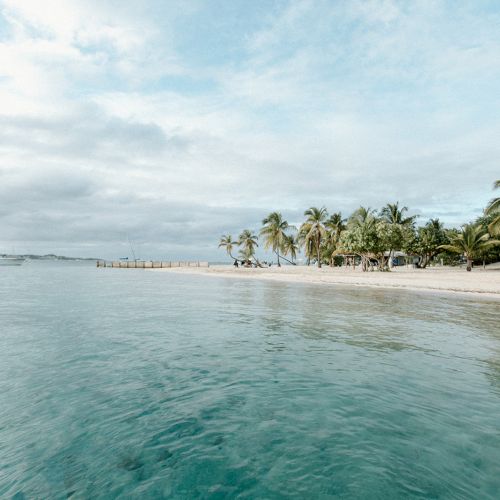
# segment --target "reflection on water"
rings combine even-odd
[[[0,338],[0,497],[35,498],[163,498],[257,498],[402,497],[497,498],[500,487],[498,468],[500,453],[500,339],[498,303],[449,296],[173,275],[162,273],[101,269],[85,266],[34,266],[4,271],[0,283],[0,312],[2,331]]]

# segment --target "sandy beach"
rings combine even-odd
[[[156,272],[193,274],[209,276],[245,279],[257,279],[274,281],[331,285],[339,285],[396,289],[404,289],[417,291],[462,294],[474,297],[480,297],[496,299],[500,300],[500,268],[476,268],[469,272],[462,268],[440,267],[424,269],[410,269],[405,267],[395,268],[390,272],[366,272],[344,268],[336,268],[324,267],[320,269],[312,266],[289,266],[265,268],[235,268],[230,265],[217,265],[207,268],[201,268],[189,267],[152,270]]]

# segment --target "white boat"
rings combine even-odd
[[[0,257],[0,266],[18,266],[22,265],[25,261],[26,259],[23,257]]]

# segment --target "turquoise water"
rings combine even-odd
[[[444,296],[188,276],[138,270],[99,269],[86,265],[32,263],[20,268],[0,268],[0,498],[8,498],[396,498],[500,498],[500,303]]]

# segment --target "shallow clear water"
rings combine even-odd
[[[348,498],[499,498],[500,486],[500,303],[458,297],[188,276],[137,270],[96,269],[88,265],[32,263],[18,268],[0,268],[0,498],[44,498]]]

